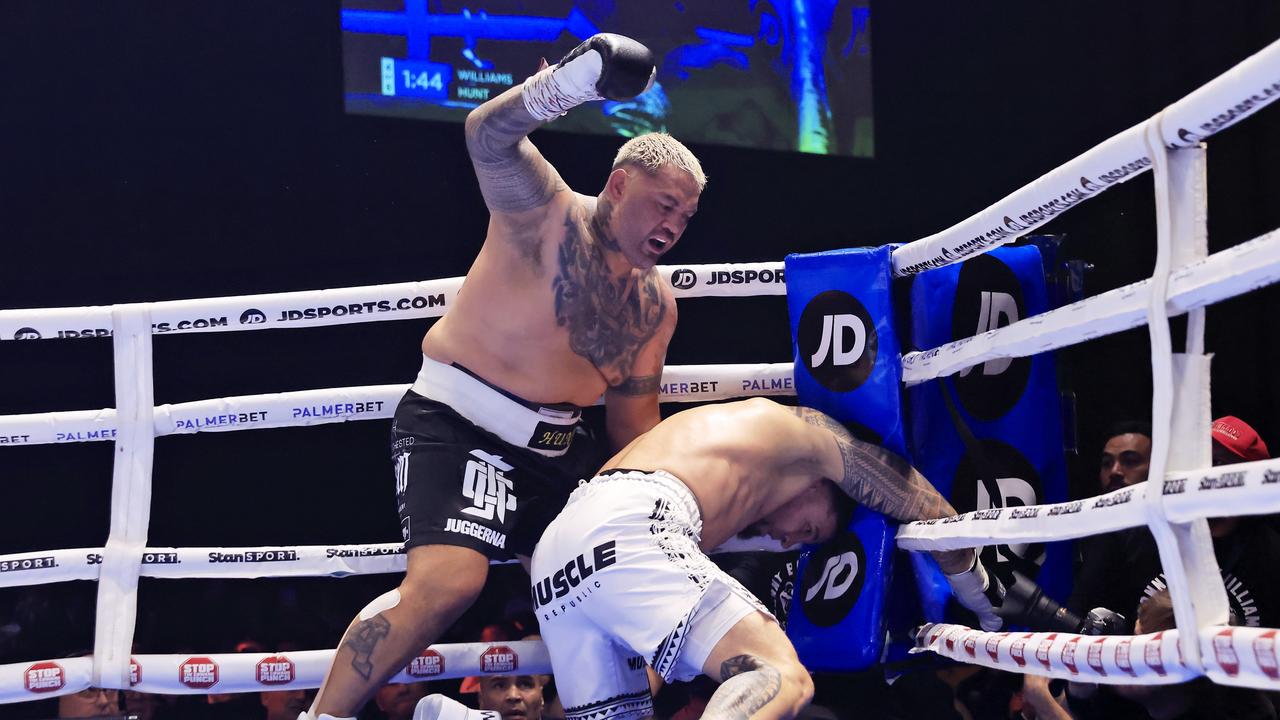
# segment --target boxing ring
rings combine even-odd
[[[986,333],[902,358],[903,380],[912,385],[992,359],[1027,356],[1145,324],[1150,327],[1154,384],[1151,482],[1086,500],[1021,508],[1019,514],[986,512],[901,526],[898,546],[918,551],[972,547],[997,542],[1046,542],[1144,525],[1154,534],[1172,593],[1177,629],[1151,635],[1092,637],[1060,633],[989,633],[955,625],[927,625],[917,636],[917,648],[988,667],[1106,683],[1174,683],[1205,674],[1219,683],[1280,689],[1275,629],[1228,627],[1226,598],[1204,517],[1280,512],[1280,460],[1209,468],[1209,376],[1203,349],[1204,306],[1280,280],[1280,230],[1212,255],[1207,255],[1204,139],[1280,98],[1280,48],[1278,41],[1143,123],[1119,134],[957,225],[893,251],[894,275],[904,276],[961,261],[1019,238],[1084,200],[1150,170],[1155,176],[1158,255],[1151,278]],[[280,329],[440,317],[451,304],[462,278],[320,291],[94,307],[0,311],[0,340],[112,336],[116,408],[0,416],[0,436],[6,445],[109,441],[116,445],[107,546],[0,555],[0,587],[24,586],[73,580],[98,580],[98,599],[93,654],[85,657],[0,665],[0,703],[71,694],[91,686],[155,693],[241,692],[319,686],[335,650],[276,653],[132,654],[139,579],[298,577],[402,572],[406,561],[399,543],[293,547],[147,547],[154,439],[163,435],[248,430],[389,418],[407,383],[220,398],[156,407],[152,390],[152,335]],[[660,398],[665,402],[697,402],[749,395],[794,395],[792,363],[672,366],[665,369]],[[435,645],[412,660],[392,682],[461,677],[483,673],[548,673],[552,670],[540,642]],[[785,295],[782,262],[660,267],[679,297]],[[1189,317],[1186,352],[1173,355],[1167,319],[1185,312]],[[705,283],[722,272],[736,281]]]

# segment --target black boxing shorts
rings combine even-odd
[[[591,477],[600,459],[588,437],[563,444],[573,450],[552,458],[526,446],[515,445],[463,416],[457,408],[418,393],[416,382],[398,404],[392,425],[391,450],[395,473],[397,504],[406,549],[421,545],[440,544],[473,548],[493,560],[507,560],[519,555],[530,555],[545,526],[560,512],[569,494],[577,487],[579,478]],[[585,433],[574,425],[557,432]]]

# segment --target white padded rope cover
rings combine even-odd
[[[453,303],[464,278],[458,277],[414,282],[336,289],[143,303],[150,312],[154,334],[172,334],[314,327],[381,321],[441,317]],[[784,267],[782,262],[726,263],[658,267],[658,271],[672,282],[675,297],[736,297],[785,295]],[[0,340],[13,340],[18,334],[30,339],[62,339],[110,336],[111,306],[0,310]]]
[[[166,579],[206,578],[251,579],[270,577],[343,577],[353,575],[396,573],[405,571],[407,559],[401,542],[307,546],[197,547],[146,547],[138,554],[139,576]],[[75,580],[99,580],[104,548],[73,548],[0,555],[0,587],[19,587]],[[714,550],[712,554],[737,552],[778,552],[784,550],[779,542],[763,536],[749,539],[733,538]],[[514,561],[491,561],[495,564],[508,564]]]
[[[240,653],[135,654],[130,657],[128,689],[146,693],[191,694],[255,692],[319,687],[334,655],[335,649],[288,652]],[[542,641],[513,641],[497,643],[468,643],[433,645],[411,660],[407,666],[389,680],[393,684],[492,674],[551,674],[551,663]],[[74,693],[91,686],[91,656],[0,665],[0,703],[31,700]]]
[[[955,373],[967,367],[997,358],[1029,356],[1144,325],[1152,280],[1146,279],[969,338],[965,338],[925,351],[910,352],[903,356],[903,382],[914,384]],[[1280,229],[1208,256],[1203,260],[1176,269],[1170,274],[1168,297],[1169,314],[1173,316],[1260,288],[1280,281]]]
[[[947,229],[896,249],[892,255],[894,275],[900,277],[958,262],[1007,243],[1029,233],[1070,208],[1115,185],[1132,179],[1151,168],[1151,160],[1143,141],[1145,121],[1117,135],[1014,192],[988,208]],[[1191,147],[1204,139],[1236,123],[1280,98],[1280,41],[1276,41],[1164,110],[1163,135],[1166,146],[1177,148]]]
[[[393,417],[396,404],[410,385],[394,384],[240,396],[156,406],[154,416],[156,436],[302,426]],[[660,402],[699,402],[749,396],[795,396],[792,363],[749,363],[673,366],[665,367],[659,391]],[[4,446],[115,440],[117,436],[115,409],[103,409],[0,416],[0,437],[5,438]]]
[[[913,522],[900,525],[897,534],[898,547],[915,551],[947,550],[1011,542],[1019,543],[1067,540],[1147,524],[1145,486],[1141,483],[1085,499],[1053,504],[971,511],[949,518]],[[1158,497],[1170,522],[1188,522],[1196,518],[1280,513],[1280,458],[1208,468],[1190,472],[1171,472],[1166,475]]]
[[[1104,684],[1145,685],[1181,683],[1203,674],[1189,666],[1178,648],[1180,631],[1176,629],[1143,635],[1089,636],[1066,633],[1038,632],[989,632],[951,624],[933,624],[922,627],[916,634],[916,652],[927,650],[959,661],[1019,673],[1028,673],[1069,680]],[[1197,639],[1206,674],[1217,683],[1280,690],[1280,667],[1277,663],[1277,629],[1231,626],[1210,626],[1199,632]]]

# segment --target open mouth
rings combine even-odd
[[[669,241],[658,236],[653,236],[647,239],[647,247],[653,254],[658,255],[662,254],[670,244]]]

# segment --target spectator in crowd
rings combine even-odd
[[[1225,416],[1214,421],[1211,427],[1212,449],[1212,457],[1214,466],[1269,459],[1270,455],[1267,445],[1253,428],[1242,420],[1233,416]]]
[[[1151,451],[1151,429],[1149,423],[1128,420],[1118,422],[1112,425],[1107,434],[1107,438],[1103,445],[1099,469],[1099,491],[1104,493],[1147,480]]]
[[[211,693],[205,696],[203,705],[193,708],[185,709],[184,713],[197,720],[252,720],[263,717],[264,707],[257,693],[249,692],[239,693]],[[266,646],[255,638],[243,638],[234,644],[233,649],[235,653],[266,653]]]
[[[378,690],[374,698],[375,705],[384,715],[389,720],[411,720],[416,704],[429,693],[429,685],[426,681],[402,684],[388,683]],[[296,720],[296,716],[289,719]]]
[[[119,691],[91,687],[76,693],[64,695],[58,698],[57,718],[90,718],[102,716],[116,715],[120,713],[119,707],[120,695]]]
[[[264,720],[297,720],[298,716],[309,707],[314,691],[301,688],[294,688],[259,693],[259,700],[261,705],[265,710]]]
[[[170,717],[166,712],[167,707],[174,704],[168,700],[174,696],[165,696],[131,690],[123,690],[124,700],[124,706],[128,715],[136,715],[139,720],[160,720]]]
[[[480,631],[478,642],[487,643],[495,643],[507,641],[519,636],[519,630],[512,622],[504,620],[486,625]],[[462,679],[459,689],[459,693],[466,694],[479,692],[480,686],[480,676],[468,676]]]
[[[521,675],[517,676],[482,676],[479,682],[478,705],[480,710],[491,710],[499,712],[504,720],[542,720],[544,704],[543,689],[547,681],[547,676],[535,675]]]
[[[1111,424],[1106,433],[1099,462],[1097,493],[1105,493],[1146,481],[1148,476],[1151,450],[1151,431],[1149,422],[1134,420],[1121,420]],[[1100,552],[1110,552],[1109,544],[1114,540],[1109,534],[1086,537],[1075,545],[1079,554],[1076,571],[1077,576],[1081,575],[1080,561]]]

